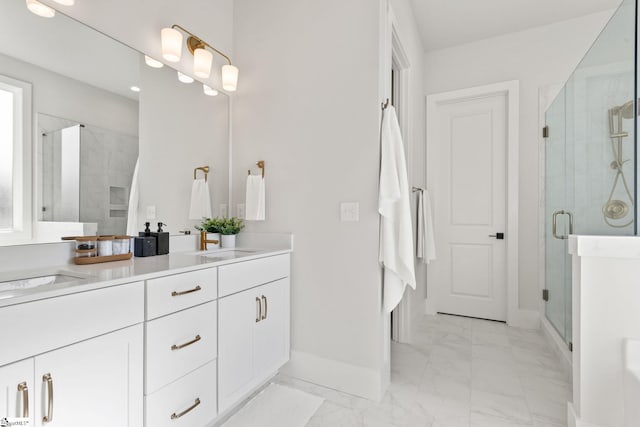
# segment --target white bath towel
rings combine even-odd
[[[132,236],[136,236],[140,225],[138,222],[139,189],[138,179],[139,173],[139,157],[136,162],[132,178],[132,182],[131,184],[128,205],[127,228],[127,235]]]
[[[265,221],[265,179],[260,175],[253,175],[249,174],[247,177],[246,187],[245,210],[245,220],[254,221]]]
[[[209,186],[206,180],[202,178],[193,180],[189,215],[189,219],[201,219],[205,217],[207,218],[211,217],[211,206]]]
[[[381,163],[378,210],[381,216],[381,229],[379,255],[379,260],[384,269],[384,276],[383,307],[386,312],[392,311],[402,298],[406,284],[415,289],[416,285],[414,266],[413,235],[410,206],[410,196],[403,143],[394,106],[390,106],[385,111],[382,124],[381,139]]]
[[[417,234],[416,257],[422,260],[423,263],[427,264],[431,261],[436,259],[434,232],[430,193],[426,190],[418,192]]]

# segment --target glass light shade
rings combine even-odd
[[[218,91],[208,86],[203,84],[203,91],[205,95],[212,96],[216,96],[220,93]]]
[[[203,78],[207,78],[210,76],[212,61],[213,56],[211,52],[202,48],[199,48],[194,50],[194,74],[198,77]]]
[[[172,62],[176,62],[180,61],[182,48],[183,36],[178,30],[170,28],[163,28],[161,31],[162,55],[167,61]]]
[[[146,55],[145,56],[145,64],[153,68],[161,68],[165,65],[163,63],[152,58]]]
[[[232,65],[224,65],[222,68],[222,84],[224,89],[230,92],[236,91],[237,87],[238,75],[239,71],[238,68]]]
[[[75,0],[53,0],[57,3],[66,6],[73,6],[75,2]]]
[[[178,71],[177,73],[178,75],[178,80],[183,83],[193,83],[194,81],[194,79],[193,78]]]
[[[26,5],[29,11],[41,17],[50,18],[55,16],[55,10],[43,4],[36,0],[26,0]]]

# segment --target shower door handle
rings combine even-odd
[[[561,210],[553,212],[552,217],[552,233],[554,238],[562,240],[568,239],[568,235],[557,235],[557,217],[560,215],[567,215],[569,218],[569,234],[573,234],[573,214],[568,211]]]

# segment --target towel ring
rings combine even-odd
[[[197,178],[197,171],[199,170],[203,172],[204,174],[204,178],[206,183],[207,182],[208,176],[209,170],[210,172],[210,167],[208,166],[204,166],[202,167],[198,167],[194,169],[193,178],[195,181]]]
[[[263,179],[265,176],[265,161],[263,160],[259,160],[256,164],[261,170],[261,173]],[[251,171],[249,168],[248,173],[248,175],[251,175]]]

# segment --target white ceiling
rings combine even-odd
[[[424,50],[440,49],[513,32],[566,20],[589,14],[612,9],[620,4],[622,0],[411,0],[416,21],[423,40]]]

